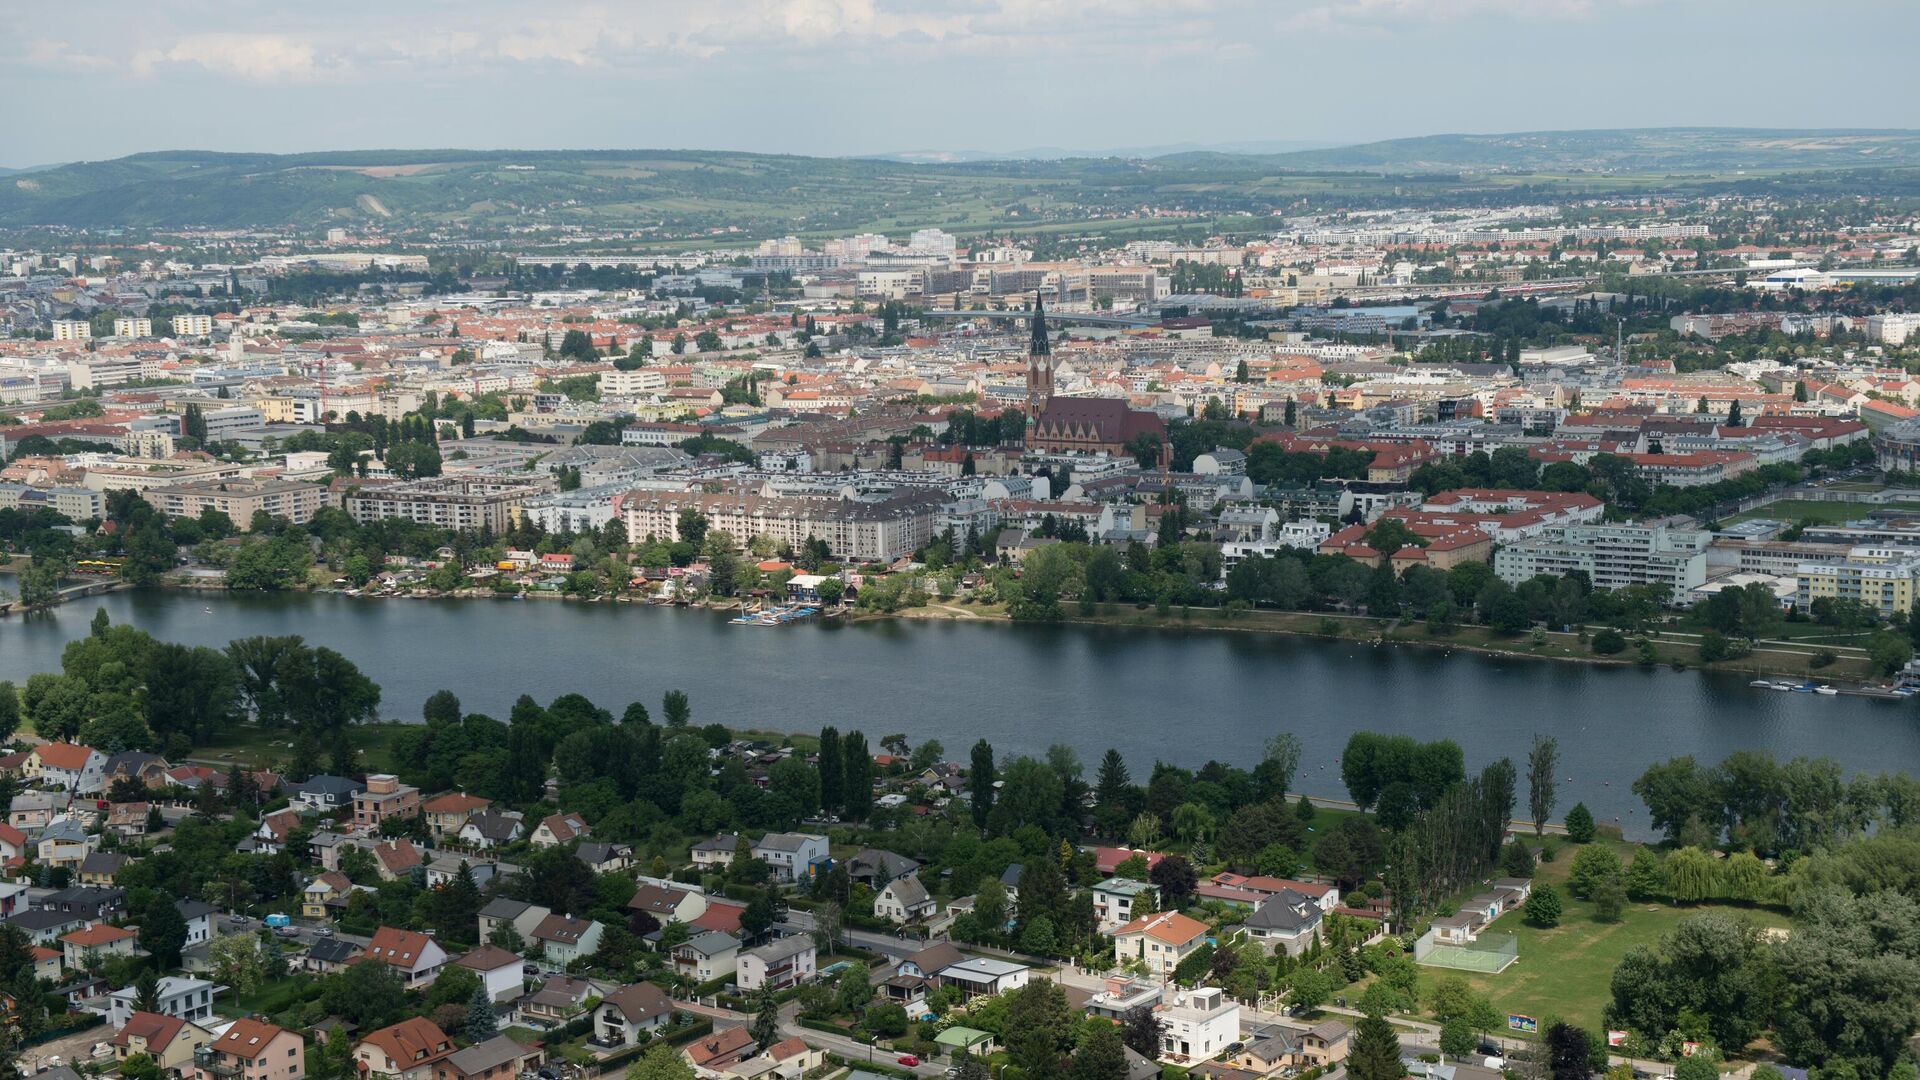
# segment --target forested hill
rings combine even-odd
[[[1281,154],[1186,153],[1145,159],[1099,158],[911,164],[895,161],[700,151],[636,150],[574,151],[347,151],[285,155],[169,151],[0,174],[0,227],[313,227],[371,221],[413,226],[457,222],[483,230],[557,222],[633,230],[643,238],[694,240],[722,228],[737,238],[794,233],[819,236],[936,225],[967,233],[1108,220],[1150,209],[1257,215],[1331,206],[1455,205],[1658,190],[1780,192],[1912,193],[1920,183],[1920,133],[1672,129],[1493,135],[1444,135]]]

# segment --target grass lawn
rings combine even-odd
[[[1739,914],[1763,926],[1787,926],[1790,920],[1782,913],[1770,910],[1714,905],[1674,906],[1665,904],[1629,903],[1620,922],[1609,924],[1594,920],[1591,904],[1568,896],[1564,883],[1576,846],[1562,845],[1555,862],[1542,864],[1536,882],[1552,882],[1565,899],[1563,918],[1556,928],[1543,930],[1527,925],[1520,910],[1503,915],[1486,933],[1515,935],[1520,959],[1498,976],[1421,967],[1422,998],[1438,977],[1458,974],[1490,999],[1500,1012],[1530,1015],[1542,1020],[1553,1015],[1592,1030],[1601,1030],[1603,1011],[1609,1002],[1611,973],[1621,958],[1634,947],[1653,944],[1686,916],[1719,909]],[[1636,845],[1611,842],[1627,861]]]
[[[1793,500],[1784,500],[1762,506],[1727,519],[1727,523],[1758,519],[1771,519],[1790,523],[1809,519],[1820,524],[1834,524],[1866,517],[1871,510],[1890,509],[1920,511],[1920,504],[1908,503],[1891,503],[1881,506],[1862,503]]]
[[[291,738],[287,732],[265,730],[247,723],[225,734],[212,745],[196,748],[188,761],[222,767],[233,764],[257,766],[270,761],[284,762],[292,757]],[[365,756],[369,771],[392,771],[392,742],[397,735],[416,726],[397,723],[357,725],[351,729],[353,741]]]
[[[259,1014],[271,1016],[279,1014],[292,1007],[314,983],[311,975],[295,974],[278,979],[264,982],[248,994],[231,994],[215,1001],[215,1011],[223,1016],[239,1018]]]

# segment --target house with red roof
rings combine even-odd
[[[180,1018],[152,1012],[135,1012],[111,1041],[117,1061],[124,1062],[134,1054],[144,1054],[171,1075],[190,1070],[194,1050],[211,1042],[214,1037],[206,1029]]]
[[[104,789],[105,755],[89,747],[66,743],[47,743],[36,746],[29,752],[23,767],[23,775],[29,780],[83,794],[96,793]]]
[[[360,962],[382,962],[393,968],[410,990],[431,984],[448,961],[448,954],[431,938],[422,933],[383,926],[379,928],[370,940]]]
[[[194,1059],[193,1080],[301,1080],[305,1076],[304,1039],[299,1035],[273,1024],[247,1018],[234,1021],[219,1038],[208,1044],[209,1053],[203,1061],[198,1055]]]
[[[356,1067],[362,1077],[377,1076],[394,1080],[431,1080],[435,1064],[453,1054],[456,1048],[451,1038],[436,1025],[423,1017],[413,1017],[368,1034],[353,1046],[353,1054]]]
[[[1145,965],[1149,972],[1156,975],[1170,975],[1180,962],[1206,944],[1209,931],[1207,924],[1178,912],[1163,912],[1141,916],[1118,928],[1114,934],[1115,959],[1120,965],[1135,962]]]

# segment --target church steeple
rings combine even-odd
[[[1043,302],[1036,292],[1031,328],[1031,335],[1026,376],[1028,422],[1030,426],[1036,422],[1046,408],[1053,394],[1054,365],[1047,330]]]

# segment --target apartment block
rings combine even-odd
[[[1584,572],[1596,589],[1616,589],[1631,585],[1664,585],[1676,599],[1705,581],[1706,551],[1712,534],[1698,530],[1672,530],[1663,525],[1627,524],[1584,524],[1565,528],[1560,533],[1503,547],[1495,552],[1494,569],[1500,579],[1516,585],[1538,575],[1560,576],[1575,570]]]

